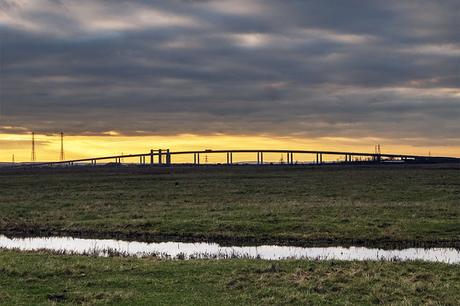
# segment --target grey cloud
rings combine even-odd
[[[73,11],[69,1],[58,1],[64,9],[52,7],[57,4],[44,0],[40,9],[31,10],[4,0],[0,4],[18,22],[0,18],[3,60],[2,83],[3,112],[0,124],[51,133],[58,127],[70,134],[99,134],[113,129],[126,134],[224,133],[245,134],[302,135],[309,137],[337,136],[356,137],[373,136],[382,138],[413,139],[416,144],[431,143],[433,138],[458,143],[460,127],[457,123],[460,113],[459,49],[458,5],[454,0],[435,4],[430,1],[418,1],[411,4],[394,1],[377,2],[351,1],[253,1],[264,10],[250,8],[245,12],[242,1],[234,1],[240,6],[234,11],[217,10],[214,1],[92,1],[100,10],[100,21],[113,20],[95,31],[86,25],[94,22],[94,15]],[[179,23],[173,26],[155,25],[137,27],[119,26],[114,21],[126,11],[134,19],[146,6],[164,13],[174,20],[175,16],[201,21],[197,27]],[[22,17],[38,25],[41,31],[29,30],[16,24],[23,22]]]

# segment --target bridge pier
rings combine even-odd
[[[257,152],[257,164],[259,165],[263,165],[264,163],[263,153],[264,152],[261,151]]]
[[[194,153],[194,165],[199,165],[200,163],[200,154],[198,153]]]
[[[351,154],[347,154],[346,156],[345,154],[345,162],[347,163],[351,163],[352,161],[352,155]]]
[[[171,158],[170,149],[167,149],[166,152],[166,163],[168,166],[171,165]]]
[[[158,152],[158,164],[161,165],[162,163],[162,149],[159,149]]]
[[[316,156],[316,163],[318,164],[322,164],[323,162],[323,154],[321,153],[317,153]]]
[[[322,164],[323,162],[323,154],[321,153],[317,153],[316,156],[316,163],[318,164]]]
[[[154,150],[152,150],[154,149],[150,150],[150,165],[153,165],[154,161]]]
[[[232,156],[232,152],[227,152],[227,164],[230,165],[233,163]]]

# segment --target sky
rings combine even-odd
[[[160,147],[173,149],[240,148],[322,149],[372,152],[378,142],[386,153],[460,156],[460,0],[420,1],[200,0],[78,0],[0,0],[0,161],[10,161],[13,153],[17,161],[29,161],[31,156],[30,132],[35,131],[37,140],[37,160],[55,160],[59,158],[59,132],[65,132],[66,157],[70,158],[144,152]]]

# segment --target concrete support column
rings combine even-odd
[[[150,153],[150,164],[153,165],[154,161],[154,153],[153,152],[155,151],[151,150]]]
[[[263,153],[264,152],[260,152],[260,164],[263,165],[264,164]]]
[[[170,149],[167,149],[166,152],[166,163],[168,166],[171,165],[171,158]]]
[[[257,165],[261,164],[260,163],[260,152],[257,152]]]
[[[162,162],[162,149],[159,149],[158,152],[158,164],[160,164],[161,166]]]
[[[232,156],[232,152],[227,152],[227,164],[231,165],[233,163]]]

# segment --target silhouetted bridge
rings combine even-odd
[[[104,157],[99,157],[50,162],[24,163],[16,166],[49,166],[87,164],[96,165],[100,162],[122,164],[124,159],[131,159],[135,158],[137,163],[141,165],[174,165],[173,158],[176,156],[190,156],[191,161],[193,157],[193,162],[186,163],[182,162],[179,164],[187,164],[200,165],[203,161],[203,155],[220,154],[226,156],[226,164],[230,165],[234,164],[233,159],[234,154],[243,154],[254,153],[254,160],[246,163],[254,163],[258,165],[269,164],[274,164],[274,162],[264,162],[264,155],[274,153],[281,154],[283,163],[289,165],[295,165],[294,156],[303,155],[308,155],[313,156],[313,162],[308,162],[308,164],[343,163],[351,164],[364,163],[387,163],[391,162],[400,163],[460,163],[460,158],[455,157],[425,156],[397,154],[364,153],[360,152],[315,151],[311,150],[216,150],[180,151],[173,152],[168,149],[157,149],[147,153],[120,155]],[[324,156],[334,156],[338,161],[326,162]],[[284,163],[284,156],[286,159]]]

